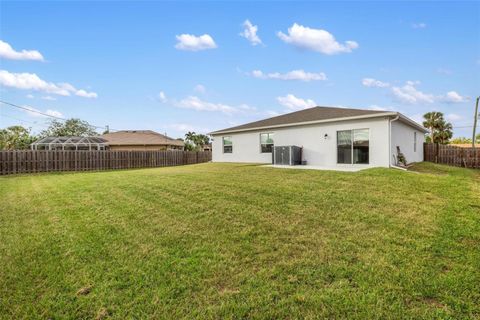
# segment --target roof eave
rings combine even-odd
[[[299,122],[268,126],[264,126],[249,128],[229,130],[221,130],[210,132],[209,135],[217,135],[221,134],[242,132],[278,128],[290,127],[316,124],[333,122],[354,120],[361,119],[365,119],[383,117],[396,116],[400,114],[396,112],[383,112],[381,113],[364,115],[348,117],[344,117],[328,119],[320,120]]]

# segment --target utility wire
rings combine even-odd
[[[22,119],[8,115],[2,114],[1,117],[4,117],[12,119],[19,121],[23,123],[29,123],[38,126],[47,127],[49,126],[45,123],[42,123],[34,121],[30,121],[28,120]]]
[[[40,111],[36,110],[32,108],[29,108],[17,105],[1,100],[0,101],[0,102],[10,106],[25,110],[31,112],[43,115],[49,117],[61,120],[66,120],[66,119],[59,117],[47,114]]]
[[[66,121],[67,119],[60,117],[55,116],[39,111],[35,109],[21,106],[8,102],[1,100],[0,99],[0,103],[2,103],[6,105],[20,109],[26,110],[26,111],[35,113],[48,117],[59,120]],[[97,126],[89,124],[90,127],[98,129],[105,129],[105,126]],[[121,131],[119,130],[113,129],[109,129],[109,131]]]

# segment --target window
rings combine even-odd
[[[417,132],[414,132],[414,152],[418,151],[417,150]]]
[[[232,140],[230,136],[227,136],[222,138],[223,142],[223,153],[232,153],[233,149]]]
[[[273,137],[273,133],[261,133],[260,135],[261,153],[271,153],[273,148],[274,142]]]
[[[369,164],[369,129],[357,129],[355,130],[351,130],[337,131],[337,163],[342,164]]]

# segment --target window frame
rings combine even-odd
[[[414,151],[416,154],[417,150],[417,133],[418,132],[414,131]]]
[[[339,165],[369,165],[370,163],[370,133],[370,128],[356,128],[358,129],[353,129],[337,130],[336,133],[336,164]],[[368,143],[369,141],[368,148],[368,162],[366,163],[354,163],[354,131],[357,131],[356,130],[360,131],[361,130],[368,130]],[[351,159],[350,163],[339,163],[338,154],[338,133],[343,131],[350,131],[351,137],[351,143],[350,147],[351,151],[350,155]]]
[[[270,140],[270,135],[273,136],[274,136],[274,132],[264,132],[259,134],[260,144],[260,153],[273,153],[274,143],[274,139],[272,138],[273,143],[269,144],[270,143],[262,143],[262,135],[267,135],[267,142],[269,138]],[[264,145],[266,146],[271,145],[272,147],[271,151],[263,151],[262,146]]]
[[[227,153],[233,153],[233,145],[232,136],[222,136],[222,151],[224,154]],[[229,140],[230,144],[225,145],[225,138],[229,138],[226,140]],[[225,151],[225,146],[230,147],[230,151]]]

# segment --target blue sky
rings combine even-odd
[[[0,93],[2,100],[65,118],[78,117],[98,126],[108,125],[113,129],[150,129],[180,138],[187,130],[206,132],[316,105],[400,111],[418,121],[423,113],[434,110],[442,111],[453,124],[456,136],[471,136],[474,100],[480,93],[480,2],[474,2],[220,2],[9,2],[1,1],[0,8]],[[2,105],[0,109],[0,128],[18,123],[30,127],[37,132],[46,126],[48,118]]]

